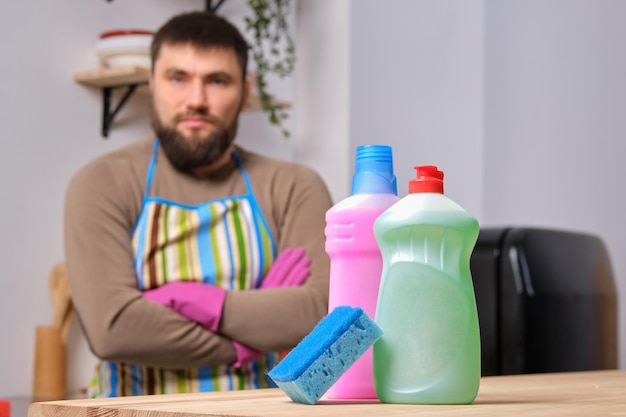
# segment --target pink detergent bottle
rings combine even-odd
[[[333,206],[326,214],[326,250],[330,259],[329,312],[338,306],[345,305],[360,307],[373,319],[375,315],[382,268],[382,257],[373,232],[373,224],[377,217],[388,208],[399,200],[393,168],[391,147],[382,145],[367,145],[357,147],[355,173],[352,180],[352,195]],[[327,397],[335,399],[377,399],[373,381],[373,368],[372,347],[349,368],[327,392]]]

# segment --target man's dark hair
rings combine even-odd
[[[248,44],[238,29],[225,19],[211,12],[200,11],[184,13],[173,17],[162,26],[156,33],[153,39],[151,47],[152,70],[157,59],[161,48],[163,44],[175,44],[190,43],[195,47],[201,49],[215,47],[234,49],[242,71],[242,75],[245,79],[247,69],[248,51]]]

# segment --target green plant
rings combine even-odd
[[[252,56],[256,64],[256,85],[263,110],[268,113],[270,122],[279,127],[286,138],[290,136],[290,132],[285,128],[283,123],[288,116],[285,108],[275,101],[274,97],[267,91],[267,76],[273,73],[283,78],[291,74],[294,68],[295,60],[295,48],[289,30],[287,19],[290,9],[290,0],[247,0],[253,16],[245,17],[246,31],[251,33],[253,41],[251,45]]]

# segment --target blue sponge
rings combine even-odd
[[[293,401],[308,404],[314,404],[339,378],[372,344],[382,336],[382,332],[376,323],[370,319],[362,309],[348,306],[339,306],[321,320],[315,328],[275,367],[268,374],[274,381]]]

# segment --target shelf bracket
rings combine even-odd
[[[112,123],[114,118],[130,97],[136,90],[139,85],[146,84],[144,83],[129,84],[126,91],[115,108],[112,110],[112,93],[114,89],[120,87],[103,87],[103,104],[102,127],[102,137],[107,138]]]
[[[226,0],[218,0],[217,4],[214,7],[212,4],[212,0],[206,0],[206,11],[210,11],[215,13],[217,10]],[[112,2],[112,0],[105,0],[108,2]]]
[[[212,5],[213,1],[211,0],[206,0],[206,11],[209,11],[215,13],[218,9],[226,0],[218,0],[217,3],[218,4]]]
[[[217,10],[226,0],[218,0],[217,4],[214,6],[211,4],[213,3],[212,0],[206,0],[206,11],[210,11],[215,13]],[[112,0],[106,0],[108,3],[112,2]]]

